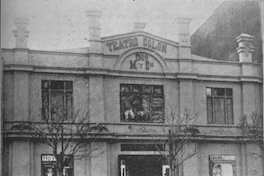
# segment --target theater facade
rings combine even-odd
[[[2,49],[3,64],[3,135],[4,139],[3,164],[3,175],[10,176],[46,176],[55,159],[50,147],[26,136],[11,127],[27,118],[39,120],[39,111],[44,105],[47,109],[53,105],[55,99],[69,112],[79,110],[88,110],[90,115],[90,123],[101,124],[106,128],[99,143],[103,146],[101,154],[96,157],[88,157],[81,160],[71,160],[67,166],[68,175],[77,176],[166,176],[168,165],[163,157],[153,148],[153,141],[162,137],[162,130],[168,126],[165,116],[167,111],[173,109],[178,115],[186,109],[198,115],[195,126],[199,132],[192,140],[198,147],[198,153],[180,165],[179,176],[210,176],[221,175],[235,176],[262,175],[263,161],[259,158],[252,157],[249,152],[262,153],[257,145],[241,137],[236,127],[242,115],[249,115],[254,112],[263,114],[262,109],[263,105],[262,94],[263,85],[262,78],[262,64],[252,63],[252,53],[255,49],[252,45],[253,36],[244,33],[239,36],[233,36],[238,43],[239,62],[219,61],[191,54],[191,48],[189,26],[191,19],[187,18],[177,18],[179,29],[179,43],[145,32],[145,23],[134,22],[135,27],[132,32],[106,37],[101,37],[100,30],[100,18],[102,13],[98,11],[88,11],[87,16],[89,20],[89,47],[62,51],[46,51],[30,50],[27,46],[27,40],[29,36],[27,29],[28,20],[20,18],[15,19],[16,28],[13,32],[16,39],[16,46],[12,49]]]

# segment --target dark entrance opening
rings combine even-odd
[[[119,166],[120,176],[162,176],[162,165],[164,165],[165,161],[164,157],[160,156],[152,155],[131,155],[127,156],[123,155],[121,156],[119,156]]]

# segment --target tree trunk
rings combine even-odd
[[[176,169],[172,169],[171,172],[171,176],[178,176],[177,171]]]
[[[171,170],[171,176],[179,176],[180,175],[179,172],[179,167],[177,165],[173,164],[169,167],[171,167],[170,172]]]
[[[58,171],[60,170],[58,168],[57,176],[62,176],[62,172]]]

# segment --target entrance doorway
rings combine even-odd
[[[164,166],[165,160],[162,156],[150,155],[131,155],[127,156],[123,155],[124,156],[119,156],[120,176],[162,176],[163,174],[162,168],[163,164]]]

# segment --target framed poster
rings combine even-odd
[[[42,176],[54,176],[56,175],[55,171],[56,173],[55,169],[56,157],[54,155],[50,154],[44,154],[42,155],[41,156],[41,164],[42,172]]]
[[[209,158],[209,168],[210,176],[236,176],[236,156],[232,155],[210,155]]]
[[[162,165],[162,176],[171,176],[170,171],[170,166],[168,165]]]
[[[55,163],[56,165],[56,159],[55,155],[51,154],[42,154],[41,157],[41,175],[44,176],[56,176]],[[71,156],[65,156],[64,159],[64,165],[63,172],[63,176],[73,176],[73,157]]]

